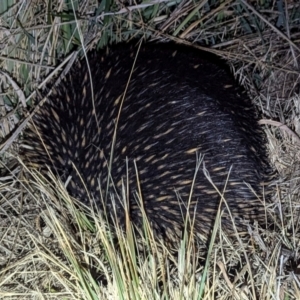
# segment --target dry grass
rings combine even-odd
[[[0,2],[1,112],[1,126],[0,231],[0,299],[252,299],[300,299],[299,256],[299,181],[300,170],[299,143],[300,129],[299,116],[300,112],[299,95],[300,3],[291,0],[267,1],[226,0],[221,3],[212,1],[155,1],[144,3],[117,1],[110,5],[108,1],[66,1],[59,0],[47,1],[4,0]],[[275,182],[273,202],[266,209],[269,214],[274,216],[274,225],[267,230],[249,226],[249,233],[242,239],[233,239],[220,229],[218,217],[216,223],[216,239],[211,241],[209,254],[207,259],[195,254],[195,248],[188,238],[182,243],[176,253],[171,253],[163,242],[154,240],[146,221],[138,236],[129,223],[125,235],[117,226],[112,230],[101,213],[82,206],[76,207],[66,192],[62,183],[53,180],[47,182],[38,172],[29,180],[24,174],[25,168],[18,159],[19,137],[28,119],[28,111],[38,90],[46,85],[52,77],[70,66],[75,56],[70,54],[76,50],[87,50],[95,46],[102,47],[110,42],[118,42],[142,36],[163,42],[170,40],[207,49],[227,59],[241,84],[245,86],[254,103],[262,113],[264,126],[267,134],[270,159],[279,173],[279,180]],[[137,239],[145,255],[140,255],[135,244]],[[203,259],[208,263],[203,266]]]

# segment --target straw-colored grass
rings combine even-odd
[[[300,112],[299,97],[300,3],[290,0],[267,1],[226,0],[173,1],[161,0],[149,2],[48,0],[0,0],[0,30],[1,86],[0,109],[1,117],[0,240],[0,299],[300,299],[299,256],[299,178],[300,170],[299,143],[300,129],[299,116]],[[18,157],[23,131],[30,117],[28,113],[35,107],[34,99],[41,89],[63,76],[78,55],[93,48],[141,37],[163,42],[170,40],[216,53],[228,61],[234,74],[247,91],[263,117],[261,121],[267,134],[270,160],[280,176],[274,183],[274,197],[265,210],[274,221],[266,231],[254,224],[242,238],[234,238],[221,230],[222,213],[216,219],[214,234],[207,245],[208,252],[200,252],[204,245],[194,245],[188,234],[174,252],[163,241],[156,240],[146,218],[143,228],[133,231],[133,224],[127,221],[125,233],[116,224],[108,224],[105,214],[78,203],[68,195],[63,184],[55,179],[47,180],[37,172],[26,175],[27,170]]]

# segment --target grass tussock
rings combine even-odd
[[[299,119],[299,38],[300,6],[298,1],[244,0],[212,1],[150,1],[146,2],[108,1],[48,1],[2,0],[0,4],[0,90],[1,135],[0,222],[0,299],[300,299],[299,258],[299,176],[300,172],[299,143],[300,130]],[[146,219],[143,227],[133,231],[133,224],[127,221],[125,233],[116,223],[109,225],[104,214],[78,203],[66,193],[64,184],[53,179],[47,180],[37,172],[30,177],[24,175],[26,169],[18,159],[20,138],[30,116],[36,95],[51,81],[64,75],[78,56],[93,48],[141,37],[162,42],[173,41],[213,52],[227,60],[234,74],[247,91],[263,117],[261,121],[267,134],[270,159],[279,177],[273,182],[274,192],[272,203],[266,205],[266,212],[273,221],[265,231],[256,224],[250,225],[244,237],[238,238],[229,235],[221,230],[222,217],[216,219],[213,237],[205,246],[209,254],[203,255],[199,246],[192,243],[188,235],[174,252],[162,241],[156,239]]]
[[[4,265],[0,272],[1,297],[13,299],[51,298],[74,299],[198,299],[202,295],[204,299],[226,298],[241,299],[267,299],[272,294],[294,295],[294,287],[286,285],[282,288],[282,282],[293,281],[290,277],[282,275],[278,280],[277,273],[283,266],[282,239],[280,234],[249,226],[249,234],[237,239],[223,232],[220,225],[221,217],[216,219],[214,231],[215,238],[211,239],[208,245],[209,253],[206,258],[198,245],[193,244],[192,240],[188,234],[175,251],[170,251],[170,247],[163,241],[154,239],[154,234],[146,218],[142,228],[133,231],[133,224],[128,223],[125,232],[116,223],[111,227],[103,214],[83,205],[68,195],[63,184],[54,179],[46,180],[40,173],[31,173],[31,180],[21,176],[9,185],[25,195],[22,207],[19,201],[20,194],[16,194],[12,198],[12,191],[3,191],[3,196],[8,195],[6,202],[11,205],[5,208],[6,217],[1,220],[2,236],[1,249]],[[9,253],[4,253],[4,249],[12,249]]]

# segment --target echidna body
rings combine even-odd
[[[112,213],[115,206],[119,220],[124,223],[124,199],[127,199],[131,220],[137,225],[142,223],[141,202],[151,224],[158,235],[171,238],[181,233],[188,210],[190,219],[195,221],[196,232],[207,236],[213,225],[222,194],[233,216],[248,220],[263,219],[264,211],[262,203],[263,195],[262,184],[269,169],[265,150],[263,133],[258,124],[254,110],[246,96],[242,94],[228,73],[204,53],[180,49],[174,50],[173,46],[149,45],[143,46],[137,54],[137,47],[122,45],[103,52],[93,52],[88,55],[88,64],[85,58],[77,63],[59,86],[53,88],[52,95],[34,117],[25,142],[33,150],[26,150],[25,158],[45,171],[47,165],[64,180],[71,176],[71,181],[68,187],[71,195],[89,204],[91,198],[108,213]],[[230,229],[231,221],[226,210],[221,222]],[[199,156],[202,160],[198,170],[199,162]]]

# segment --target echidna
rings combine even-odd
[[[191,220],[195,219],[195,231],[207,237],[212,227],[223,194],[233,216],[248,220],[261,220],[264,216],[262,186],[269,169],[265,148],[265,138],[258,124],[254,108],[233,80],[216,59],[202,52],[179,48],[172,45],[145,45],[138,51],[134,46],[122,45],[113,47],[108,51],[92,52],[76,64],[59,86],[55,87],[43,107],[36,113],[26,134],[26,150],[24,154],[28,162],[45,170],[47,165],[64,180],[72,176],[68,188],[71,195],[88,204],[91,198],[109,214],[115,206],[120,221],[124,223],[124,198],[127,199],[131,221],[138,225],[142,223],[141,203],[151,224],[158,235],[172,238],[181,232],[188,211]],[[230,228],[231,221],[224,204],[223,225]]]

